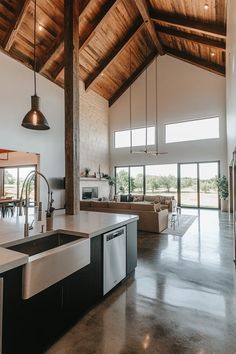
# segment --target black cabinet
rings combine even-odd
[[[19,354],[33,354],[42,353],[58,336],[58,334],[62,332],[62,327],[60,323],[62,308],[61,300],[62,286],[61,282],[54,285],[42,292],[27,300],[22,300],[22,267],[20,267],[3,274],[4,282],[3,313],[3,354]]]
[[[98,236],[91,239],[91,260],[90,264],[77,272],[66,278],[63,282],[63,304],[65,321],[69,324],[74,320],[74,321],[102,298],[103,272],[103,257],[102,240],[102,236]]]
[[[0,275],[4,278],[3,303],[3,354],[37,354],[42,353],[55,341],[89,309],[101,300],[103,296],[103,240],[102,235],[91,238],[91,259],[90,264],[66,278],[27,300],[22,300],[22,266]],[[135,268],[137,264],[137,222],[127,225],[127,275],[131,273]]]
[[[102,298],[102,281],[103,266],[102,237],[98,236],[91,239],[91,261],[89,265],[27,300],[22,300],[22,267],[17,268],[1,275],[4,279],[4,290],[3,329],[3,354],[35,354],[42,353],[68,329],[85,312]]]
[[[137,265],[137,222],[134,222],[127,225],[127,275],[129,275],[134,270]]]

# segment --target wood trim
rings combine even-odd
[[[79,139],[80,114],[79,97],[79,0],[64,1],[64,9],[65,53],[65,162],[66,206],[66,214],[74,215],[78,213],[80,208],[80,162]]]
[[[175,26],[194,31],[202,33],[216,37],[225,39],[226,37],[226,30],[224,27],[213,24],[208,24],[203,22],[199,22],[192,20],[186,18],[173,16],[169,14],[160,13],[152,8],[150,15],[153,21],[165,23],[165,24]]]
[[[181,52],[177,50],[167,47],[165,47],[166,54],[170,55],[171,56],[184,61],[211,72],[222,76],[225,76],[225,67],[222,66],[208,61],[204,59],[197,57],[195,57],[189,54]]]
[[[18,32],[25,15],[26,11],[28,8],[31,2],[31,0],[26,0],[24,1],[23,1],[22,5],[19,10],[18,15],[15,22],[13,23],[4,42],[3,47],[6,51],[8,51],[10,50],[13,43]]]
[[[160,40],[156,32],[154,24],[150,16],[150,15],[148,7],[147,0],[136,0],[136,5],[142,17],[148,31],[154,44],[160,55],[165,55],[164,50]]]
[[[115,93],[109,100],[109,107],[113,105],[116,100],[126,91],[129,87],[143,72],[152,62],[156,56],[157,55],[158,55],[157,51],[155,51],[151,53],[146,59],[134,72],[123,84]]]
[[[212,48],[221,49],[224,51],[226,50],[226,43],[221,41],[204,37],[194,34],[181,31],[178,30],[160,26],[161,25],[155,25],[156,29],[159,33],[163,33],[172,36],[180,38],[198,43]]]
[[[101,63],[97,70],[94,71],[86,81],[85,84],[85,88],[86,90],[90,88],[96,81],[99,77],[101,73],[109,67],[116,59],[121,53],[130,43],[133,39],[133,38],[144,26],[144,24],[140,18],[133,27],[129,30],[127,34],[122,40],[112,51],[109,56],[104,59]]]

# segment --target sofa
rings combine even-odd
[[[173,212],[176,211],[177,202],[176,201],[174,196],[170,196],[152,195],[145,195],[139,194],[141,195],[120,195],[119,198],[121,202],[141,202],[153,204],[156,203],[160,203],[160,208],[163,209],[168,209],[169,212]]]
[[[138,228],[139,231],[143,231],[155,233],[159,233],[168,227],[168,208],[155,213],[153,204],[149,203],[121,202],[94,201],[81,201],[80,204],[81,210],[99,212],[113,213],[139,215]]]

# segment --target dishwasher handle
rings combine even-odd
[[[124,228],[119,230],[118,230],[112,233],[105,235],[106,237],[106,242],[108,242],[112,240],[117,237],[121,236],[125,234],[125,230]]]

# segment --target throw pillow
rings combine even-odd
[[[142,202],[143,201],[141,197],[135,196],[133,198],[133,202]]]
[[[158,203],[154,203],[154,212],[158,212],[161,211],[161,205],[158,201]]]
[[[128,200],[128,195],[120,195],[120,202],[127,202]]]
[[[133,202],[134,200],[134,196],[131,194],[129,194],[127,200],[129,202]]]

